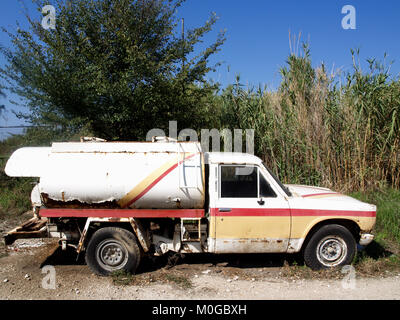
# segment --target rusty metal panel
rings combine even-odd
[[[144,252],[148,252],[150,248],[150,242],[148,237],[145,231],[141,225],[139,221],[133,218],[130,218],[129,220],[132,227],[138,239],[138,240],[142,247]]]
[[[246,238],[228,239],[216,238],[218,239],[209,238],[208,243],[210,248],[215,248],[214,253],[275,253],[282,252],[282,253],[287,251],[289,239],[287,238],[278,239],[274,238],[264,238],[252,239]]]
[[[136,235],[139,242],[142,247],[144,252],[148,252],[151,244],[145,231],[138,220],[133,218],[126,218],[110,217],[108,218],[89,218],[87,219],[83,230],[76,250],[78,254],[85,249],[85,247],[87,240],[86,236],[90,226],[93,223],[99,222],[106,223],[128,223],[132,226],[133,230]]]

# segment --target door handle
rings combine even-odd
[[[231,208],[219,208],[219,212],[231,212]]]
[[[264,205],[265,203],[266,202],[262,199],[261,199],[257,201],[259,205]]]

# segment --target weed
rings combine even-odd
[[[134,275],[124,270],[117,270],[119,271],[115,271],[111,274],[112,280],[114,285],[120,285],[124,286],[132,284],[134,280]]]
[[[177,285],[181,288],[184,289],[189,289],[193,286],[191,281],[185,277],[183,276],[177,275],[170,273],[169,273],[165,275],[166,280],[169,282],[175,283]]]

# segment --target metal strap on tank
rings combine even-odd
[[[195,161],[196,157],[194,157],[190,159],[185,158],[186,154],[182,143],[177,143],[177,157],[178,179],[178,185],[180,189],[199,189],[198,172],[202,173],[201,172],[201,161],[200,159],[200,165],[196,165]],[[187,161],[192,162],[194,168],[199,168],[200,170],[200,171],[195,170],[196,174],[196,185],[192,186],[188,185],[181,185],[181,171],[183,171],[183,178],[185,181],[185,167],[189,167],[186,164]],[[201,154],[201,150],[199,150],[199,155]],[[181,170],[181,166],[182,164],[182,168]]]

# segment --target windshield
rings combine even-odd
[[[277,178],[265,164],[264,162],[263,165],[265,169],[266,169],[273,178],[278,184],[285,192],[288,196],[292,196],[292,194],[287,187],[283,185],[281,181]]]

